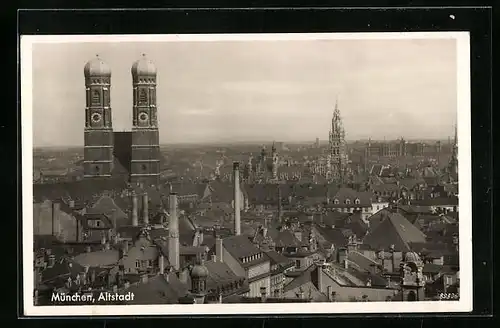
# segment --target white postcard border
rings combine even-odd
[[[23,294],[24,316],[106,316],[117,315],[121,316],[154,315],[213,315],[278,314],[335,314],[358,313],[413,313],[436,312],[468,312],[472,310],[472,200],[470,94],[470,53],[469,32],[410,32],[392,33],[333,33],[301,34],[204,34],[188,35],[57,35],[21,36],[20,58],[21,68],[21,109],[22,174],[23,220],[22,243],[23,265]],[[39,306],[34,306],[33,301],[34,278],[33,273],[33,206],[28,200],[33,200],[33,157],[32,102],[32,44],[37,43],[124,42],[188,42],[237,41],[317,40],[318,39],[330,40],[375,39],[455,39],[457,43],[457,114],[459,154],[459,201],[461,222],[459,226],[460,294],[460,301],[392,302],[352,302],[316,303],[255,303],[249,304],[157,305]]]

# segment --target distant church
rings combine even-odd
[[[159,184],[160,166],[159,134],[156,101],[156,93],[157,71],[153,63],[144,56],[133,64],[131,70],[133,85],[133,118],[132,131],[120,132],[114,132],[112,124],[112,113],[110,96],[111,80],[111,68],[98,57],[89,61],[84,68],[86,95],[84,142],[84,179],[121,178],[132,184],[155,185]]]

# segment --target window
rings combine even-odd
[[[300,260],[295,260],[295,268],[299,269],[301,266]]]
[[[148,99],[146,89],[140,89],[139,98],[139,102],[142,103],[147,103],[147,97]]]
[[[448,285],[452,285],[453,281],[452,282],[452,277],[450,276],[445,276],[445,284]]]
[[[99,220],[95,220],[95,227],[100,227],[101,225],[101,221]]]
[[[356,199],[355,202],[355,204],[360,204],[360,200],[358,199]]]
[[[135,265],[136,268],[140,268],[140,261],[138,260],[136,260]]]
[[[148,266],[149,268],[153,267],[153,261],[152,260],[148,260]]]
[[[93,90],[92,93],[92,104],[100,104],[100,94],[99,90]]]
[[[346,199],[345,201],[346,202],[344,203],[349,205],[351,203],[350,199]]]
[[[335,199],[334,202],[334,204],[339,204],[339,200],[337,199]]]

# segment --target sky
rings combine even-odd
[[[132,125],[132,81],[130,69],[133,63],[144,54],[155,63],[158,71],[157,102],[161,144],[182,143],[277,141],[285,142],[327,140],[333,111],[337,100],[348,140],[369,139],[395,139],[402,136],[406,139],[446,139],[454,134],[457,112],[457,72],[456,41],[452,39],[428,39],[366,40],[345,40],[165,42],[34,43],[33,48],[33,78],[32,82],[33,116],[33,143],[34,147],[53,146],[83,146],[85,101],[83,66],[98,54],[111,68],[111,103],[114,131],[130,130]]]

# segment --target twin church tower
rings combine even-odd
[[[86,64],[84,68],[86,95],[84,144],[84,179],[103,179],[119,177],[125,179],[132,184],[141,183],[151,185],[159,184],[160,166],[159,135],[156,102],[156,93],[157,71],[153,63],[144,55],[133,64],[131,69],[133,89],[133,122],[131,131],[121,132],[114,132],[112,124],[112,114],[110,94],[111,82],[111,68],[97,56]]]

